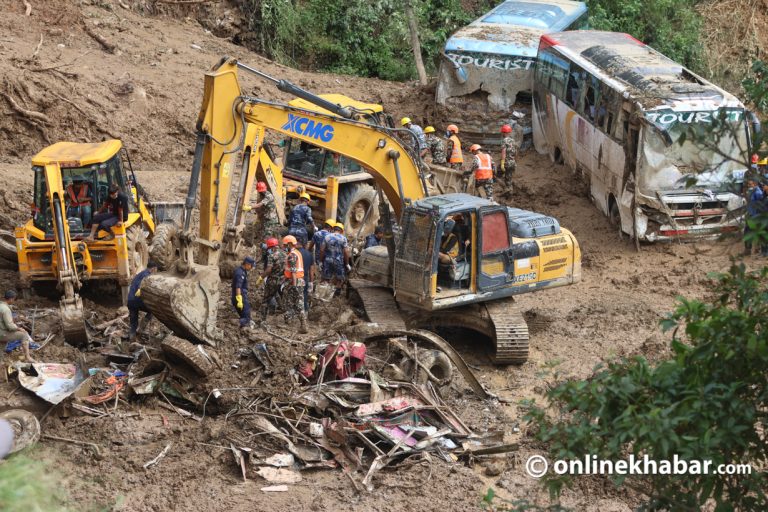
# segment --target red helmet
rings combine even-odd
[[[267,190],[267,186],[265,182],[264,182],[258,181],[256,187],[257,192],[264,192]]]
[[[266,241],[266,247],[268,248],[277,247],[279,243],[277,239],[275,238],[268,238]]]
[[[511,125],[505,124],[501,127],[501,133],[511,133],[512,131]]]
[[[753,164],[757,164],[759,160],[759,158],[758,154],[753,154],[751,158],[751,163]]]

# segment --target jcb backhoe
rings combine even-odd
[[[34,177],[34,199],[32,219],[15,230],[21,288],[26,292],[37,282],[57,282],[63,296],[60,302],[61,316],[65,340],[75,346],[85,345],[88,340],[83,314],[83,305],[78,293],[83,283],[89,280],[116,280],[126,301],[131,278],[146,266],[149,256],[148,239],[163,220],[172,220],[175,208],[172,203],[156,204],[156,217],[151,214],[146,199],[140,191],[127,154],[119,140],[108,140],[100,143],[81,143],[59,142],[44,149],[32,158]],[[104,231],[99,232],[104,239],[91,242],[85,240],[90,230],[90,220],[107,198],[109,186],[116,183],[128,196],[129,211],[127,220],[120,226],[112,227],[114,238],[110,239]]]
[[[263,137],[251,142],[248,133],[252,125],[278,132],[354,161],[370,174],[391,205],[400,224],[398,240],[392,238],[391,222],[387,221],[389,207],[381,210],[389,229],[388,245],[366,254],[360,270],[380,284],[357,285],[362,297],[375,301],[376,311],[367,310],[370,316],[398,311],[391,291],[380,286],[391,287],[409,325],[458,325],[479,331],[495,340],[498,363],[521,363],[528,358],[528,330],[522,315],[512,306],[511,295],[579,282],[581,253],[575,237],[550,217],[504,206],[465,194],[429,195],[429,186],[413,144],[405,144],[410,132],[357,120],[354,108],[338,105],[309,93],[285,81],[275,79],[234,60],[224,58],[205,77],[205,91],[197,125],[197,141],[186,207],[181,257],[174,271],[147,277],[141,295],[152,312],[182,338],[214,345],[218,336],[216,320],[219,297],[219,256],[226,218],[233,155],[260,153]],[[245,96],[238,81],[238,68],[275,82],[280,90],[293,94],[319,107],[313,110]],[[188,229],[198,182],[200,186],[200,233],[196,238]],[[456,236],[461,248],[448,260],[440,254],[448,237]],[[193,258],[193,247],[197,246],[197,260]]]

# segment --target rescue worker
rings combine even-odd
[[[381,245],[383,238],[383,227],[377,225],[375,228],[374,233],[369,235],[365,238],[364,249]]]
[[[129,322],[130,326],[129,337],[129,341],[134,341],[139,330],[143,331],[152,319],[152,314],[146,307],[141,296],[141,284],[146,277],[157,272],[158,268],[158,264],[154,261],[150,260],[145,269],[137,274],[133,279],[130,285],[128,294],[127,305],[129,312]],[[139,313],[143,311],[146,313],[139,327]]]
[[[232,303],[239,316],[239,324],[241,329],[251,328],[251,309],[248,294],[248,278],[247,273],[255,266],[255,260],[250,256],[246,256],[241,265],[234,270],[232,284]]]
[[[513,129],[508,123],[501,127],[501,132],[503,137],[501,151],[500,169],[504,176],[504,182],[507,188],[507,193],[512,194],[512,176],[516,169],[516,158],[519,148],[518,142],[512,133]]]
[[[424,130],[427,148],[432,158],[432,163],[439,165],[446,165],[446,146],[444,140],[436,135],[434,127],[428,125]]]
[[[463,157],[461,141],[458,136],[459,130],[455,124],[451,124],[447,126],[447,135],[448,139],[446,148],[448,155],[448,161],[451,168],[458,170],[462,170],[463,162]]]
[[[757,217],[763,214],[763,203],[764,197],[763,190],[757,184],[756,179],[749,179],[747,182],[747,189],[746,193],[747,201],[747,208],[744,232],[745,239],[744,244],[745,247],[744,256],[751,256],[753,245],[751,240],[746,237],[753,231],[750,226],[750,222],[754,222]]]
[[[261,320],[265,321],[269,312],[273,312],[276,310],[282,279],[283,268],[285,260],[285,253],[281,251],[277,238],[270,238],[265,241],[267,262],[260,280],[264,282],[264,290],[261,311]]]
[[[495,170],[495,165],[490,155],[481,151],[481,146],[477,144],[473,144],[470,149],[474,156],[473,163],[469,171],[465,172],[462,179],[465,191],[467,189],[469,178],[474,171],[475,177],[475,191],[479,197],[479,188],[483,188],[488,199],[493,201],[493,178]]]
[[[80,180],[76,181],[68,177],[65,182],[65,190],[67,202],[67,217],[77,217],[81,219],[84,227],[91,223],[92,213],[92,199],[88,183]]]
[[[413,123],[409,117],[403,117],[401,120],[401,125],[413,133],[416,138],[417,144],[417,150],[419,154],[422,158],[426,155],[427,149],[427,145],[424,130],[418,125]]]
[[[3,300],[0,300],[0,342],[6,342],[10,347],[6,346],[5,351],[10,352],[16,344],[20,344],[24,357],[27,362],[35,362],[35,359],[30,356],[30,345],[32,342],[32,338],[26,331],[15,324],[12,311],[10,306],[15,302],[17,295],[14,290],[9,289],[5,291]]]
[[[323,243],[326,237],[333,232],[333,227],[335,224],[335,220],[331,219],[326,219],[322,229],[316,231],[309,242],[308,249],[313,252],[315,264],[319,272],[322,273],[322,262],[320,255]]]
[[[316,229],[312,215],[311,209],[309,205],[310,197],[308,193],[302,192],[299,199],[299,204],[293,207],[289,216],[289,229],[288,234],[295,237],[302,236],[308,240],[308,226],[313,226],[313,233]]]
[[[323,269],[322,273],[323,281],[331,281],[336,288],[334,296],[340,295],[342,286],[346,278],[347,273],[351,270],[350,261],[350,250],[347,238],[344,235],[344,224],[335,222],[333,232],[326,237],[321,252],[321,260],[323,263]]]
[[[122,192],[117,184],[113,183],[109,189],[109,195],[102,205],[98,212],[93,217],[91,231],[85,241],[90,242],[95,241],[95,236],[99,229],[109,230],[109,234],[105,240],[110,240],[114,239],[115,235],[111,228],[114,226],[122,227],[124,221],[128,219],[129,210],[127,196]]]
[[[306,248],[306,240],[302,238],[297,238],[298,245],[297,248],[301,254],[304,268],[305,283],[303,296],[304,298],[304,311],[308,313],[310,306],[309,295],[313,292],[314,286],[315,260],[311,251]]]
[[[285,259],[284,270],[285,295],[284,302],[284,319],[287,324],[297,314],[300,321],[300,328],[299,333],[305,334],[309,332],[304,307],[304,265],[301,254],[297,248],[298,243],[296,237],[292,235],[288,235],[283,238],[283,242],[287,255]]]
[[[456,223],[455,219],[449,218],[443,222],[443,231],[439,253],[439,263],[443,265],[449,265],[453,264],[460,253],[460,247],[459,240],[454,230]]]
[[[275,200],[273,195],[267,188],[267,183],[259,181],[256,186],[256,190],[259,196],[259,200],[251,205],[258,215],[258,228],[255,233],[254,241],[258,241],[273,237],[278,237],[280,226]]]

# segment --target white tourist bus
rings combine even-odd
[[[445,122],[459,124],[462,139],[483,144],[499,144],[501,140],[499,133],[500,126],[509,119],[515,105],[529,105],[535,60],[540,36],[547,33],[586,28],[587,8],[584,2],[565,0],[507,0],[471,23],[452,34],[446,43],[442,56],[435,95],[438,109]]]
[[[636,239],[649,241],[698,238],[738,230],[742,219],[744,202],[739,190],[747,165],[754,118],[737,98],[627,34],[596,31],[570,31],[541,36],[534,80],[533,115],[533,134],[536,150],[581,172],[588,183],[592,201],[623,231]]]

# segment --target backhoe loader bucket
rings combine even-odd
[[[62,299],[60,302],[60,314],[65,342],[73,346],[78,348],[87,346],[89,340],[84,319],[84,315],[82,302],[79,296],[75,295],[74,299]]]
[[[216,326],[220,279],[218,266],[196,266],[188,273],[182,273],[175,270],[148,276],[143,282],[141,288],[141,297],[150,312],[177,335],[190,341],[215,346],[219,336]]]

